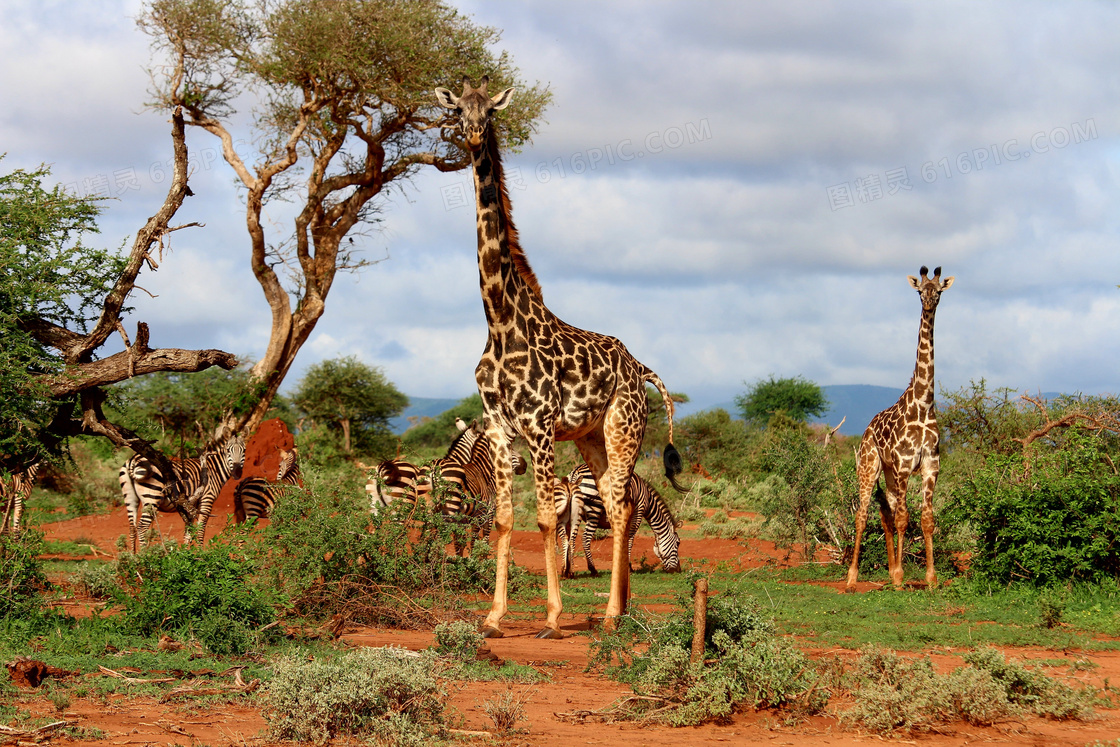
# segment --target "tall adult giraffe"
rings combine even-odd
[[[435,89],[438,103],[458,114],[461,132],[472,157],[476,196],[479,277],[489,340],[475,372],[484,406],[486,433],[492,447],[496,473],[496,508],[495,523],[497,570],[493,605],[480,630],[485,637],[501,637],[500,622],[507,610],[508,567],[513,520],[510,439],[516,433],[525,438],[532,457],[538,521],[543,542],[548,593],[547,621],[538,638],[560,638],[559,617],[562,610],[555,546],[554,467],[556,441],[572,440],[593,472],[614,530],[611,589],[606,611],[606,626],[612,627],[617,616],[624,613],[629,599],[629,558],[626,532],[632,510],[625,492],[640,450],[648,413],[646,382],[656,385],[665,402],[669,423],[669,443],[663,451],[666,474],[672,481],[681,470],[680,456],[672,444],[673,403],[660,377],[635,359],[616,338],[579,329],[562,321],[546,307],[537,280],[520,245],[513,219],[491,115],[511,103],[512,87],[490,98],[487,76],[476,89],[465,77],[460,97],[443,88]]]
[[[941,280],[941,268],[937,267],[932,278],[927,277],[928,269],[922,265],[919,277],[907,276],[911,286],[919,292],[922,305],[915,370],[909,385],[896,404],[874,416],[864,434],[857,456],[860,502],[856,517],[856,532],[852,560],[847,577],[846,590],[853,591],[858,575],[860,542],[866,525],[868,504],[875,491],[885,534],[890,578],[896,587],[901,587],[903,579],[902,556],[909,515],[906,497],[909,478],[916,470],[921,472],[923,497],[921,520],[926,556],[926,581],[931,588],[937,585],[933,556],[934,521],[932,499],[939,470],[939,431],[934,404],[934,366],[933,343],[934,318],[941,294],[953,284],[954,276]],[[877,490],[880,474],[884,478],[885,496]]]

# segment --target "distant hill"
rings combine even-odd
[[[412,424],[408,418],[422,418],[426,417],[433,418],[458,404],[462,398],[455,399],[414,397],[409,396],[410,406],[403,411],[402,415],[389,421],[392,432],[397,435],[403,434]]]
[[[896,403],[905,390],[901,388],[886,387],[869,385],[831,385],[821,387],[831,407],[821,418],[814,420],[834,426],[847,417],[839,432],[844,435],[862,435],[872,418],[880,412]]]

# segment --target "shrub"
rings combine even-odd
[[[1035,454],[1028,464],[1022,455],[990,456],[975,476],[965,481],[953,495],[951,512],[957,519],[970,521],[977,535],[976,554],[971,563],[973,572],[994,583],[1007,584],[1018,581],[1043,586],[1074,581],[1097,582],[1120,575],[1120,479],[1109,466],[1105,439],[1082,432],[1070,432],[1062,449]]]
[[[762,616],[760,606],[750,597],[734,591],[711,598],[708,610],[705,660],[693,664],[690,660],[690,647],[693,630],[691,616],[682,610],[661,619],[643,612],[621,617],[616,631],[592,643],[589,667],[606,664],[607,675],[632,684],[636,693],[657,698],[657,713],[649,712],[651,700],[640,701],[631,707],[630,716],[654,718],[676,726],[694,725],[710,721],[725,722],[733,713],[750,708],[776,708],[795,705],[801,713],[812,713],[824,707],[828,693],[816,687],[811,665],[796,647],[775,635],[772,621]]]
[[[297,613],[309,615],[342,614],[356,621],[415,627],[434,626],[442,616],[432,613],[434,606],[460,607],[462,593],[492,593],[496,566],[485,543],[477,543],[469,557],[450,556],[446,549],[464,529],[422,505],[410,506],[399,501],[375,515],[369,514],[367,499],[350,476],[312,469],[304,472],[305,487],[286,490],[278,500],[269,526],[262,531],[261,565],[269,582],[292,599]],[[529,585],[525,571],[511,566],[510,589],[513,595]]]
[[[977,669],[988,672],[1002,687],[1009,702],[1022,707],[1037,715],[1058,719],[1082,719],[1090,717],[1093,712],[1091,705],[1094,695],[1092,689],[1076,690],[1037,671],[1028,669],[1018,662],[1006,660],[1002,653],[992,647],[984,647],[964,655],[965,661]]]
[[[978,725],[987,725],[1028,712],[1045,717],[1064,719],[1090,717],[1094,692],[1090,689],[1077,691],[1064,684],[1014,662],[1009,662],[995,649],[985,647],[963,656],[968,666],[959,668],[947,675],[937,675],[927,658],[908,660],[888,651],[871,651],[862,654],[855,668],[854,707],[840,714],[842,721],[882,733],[930,730],[940,724],[961,720]]]
[[[470,662],[475,660],[478,649],[482,646],[484,639],[474,624],[462,621],[456,621],[448,623],[441,623],[435,627],[434,632],[436,643],[435,649],[437,654],[448,657],[460,662]]]
[[[118,581],[116,564],[103,562],[85,561],[78,568],[71,578],[72,583],[91,597],[98,599],[111,599],[121,589]]]
[[[213,646],[216,653],[241,653],[244,649],[237,641],[247,635],[247,631],[271,622],[275,616],[271,603],[276,600],[273,595],[249,582],[255,571],[255,563],[245,552],[215,539],[202,549],[192,547],[154,546],[136,556],[124,556],[118,563],[118,575],[127,590],[118,597],[124,609],[120,620],[124,629],[143,635],[175,630],[190,629],[208,646]]]
[[[396,745],[428,745],[435,738],[445,736],[444,708],[447,696],[438,678],[438,660],[430,655],[410,656],[410,652],[397,649],[362,648],[331,660],[308,660],[307,654],[284,657],[274,663],[272,681],[265,687],[262,699],[262,713],[268,722],[270,736],[275,739],[316,742],[320,744],[337,737],[359,737]]]
[[[41,593],[50,586],[43,569],[43,564],[39,557],[44,551],[43,533],[34,527],[25,527],[20,534],[0,534],[0,618],[29,616],[45,610]]]
[[[813,558],[819,536],[828,536],[829,510],[838,515],[848,496],[839,494],[838,477],[825,446],[814,442],[806,428],[795,424],[773,422],[768,428],[760,459],[760,467],[766,472],[780,479],[781,483],[759,494],[758,509],[766,519],[765,530],[778,546],[789,548],[799,542],[806,558]]]
[[[483,703],[483,709],[490,718],[499,732],[511,732],[518,722],[524,720],[526,715],[523,703],[532,690],[527,687],[521,694],[516,695],[511,691],[507,691]]]

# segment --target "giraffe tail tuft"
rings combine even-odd
[[[677,449],[669,442],[663,451],[663,461],[665,469],[665,475],[676,491],[686,494],[689,490],[676,481],[676,476],[680,474],[683,470],[683,461]]]

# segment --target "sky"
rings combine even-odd
[[[802,376],[822,385],[853,384],[905,387],[914,368],[920,301],[906,279],[924,265],[956,278],[939,305],[936,324],[936,380],[951,391],[980,380],[1021,391],[1119,393],[1120,333],[1120,4],[1001,2],[472,2],[455,3],[479,23],[497,27],[524,80],[548,84],[554,99],[530,145],[506,158],[515,221],[549,308],[570,324],[615,336],[696,409],[726,402],[766,376]],[[149,40],[135,26],[138,2],[9,2],[0,5],[0,170],[52,164],[54,178],[78,192],[108,194],[100,242],[113,247],[127,240],[164,199],[170,151],[167,116],[147,110]],[[317,361],[351,355],[382,369],[401,391],[416,397],[463,397],[475,391],[473,371],[487,339],[477,279],[474,204],[469,172],[441,174],[430,169],[385,201],[382,226],[356,240],[374,266],[337,278],[320,321],[284,387]],[[254,358],[264,353],[269,331],[268,307],[249,267],[243,203],[212,136],[190,130],[193,196],[175,220],[206,225],[176,233],[157,273],[142,273],[125,328],[148,321],[154,347],[219,348]],[[461,72],[448,70],[448,86],[454,88]]]

